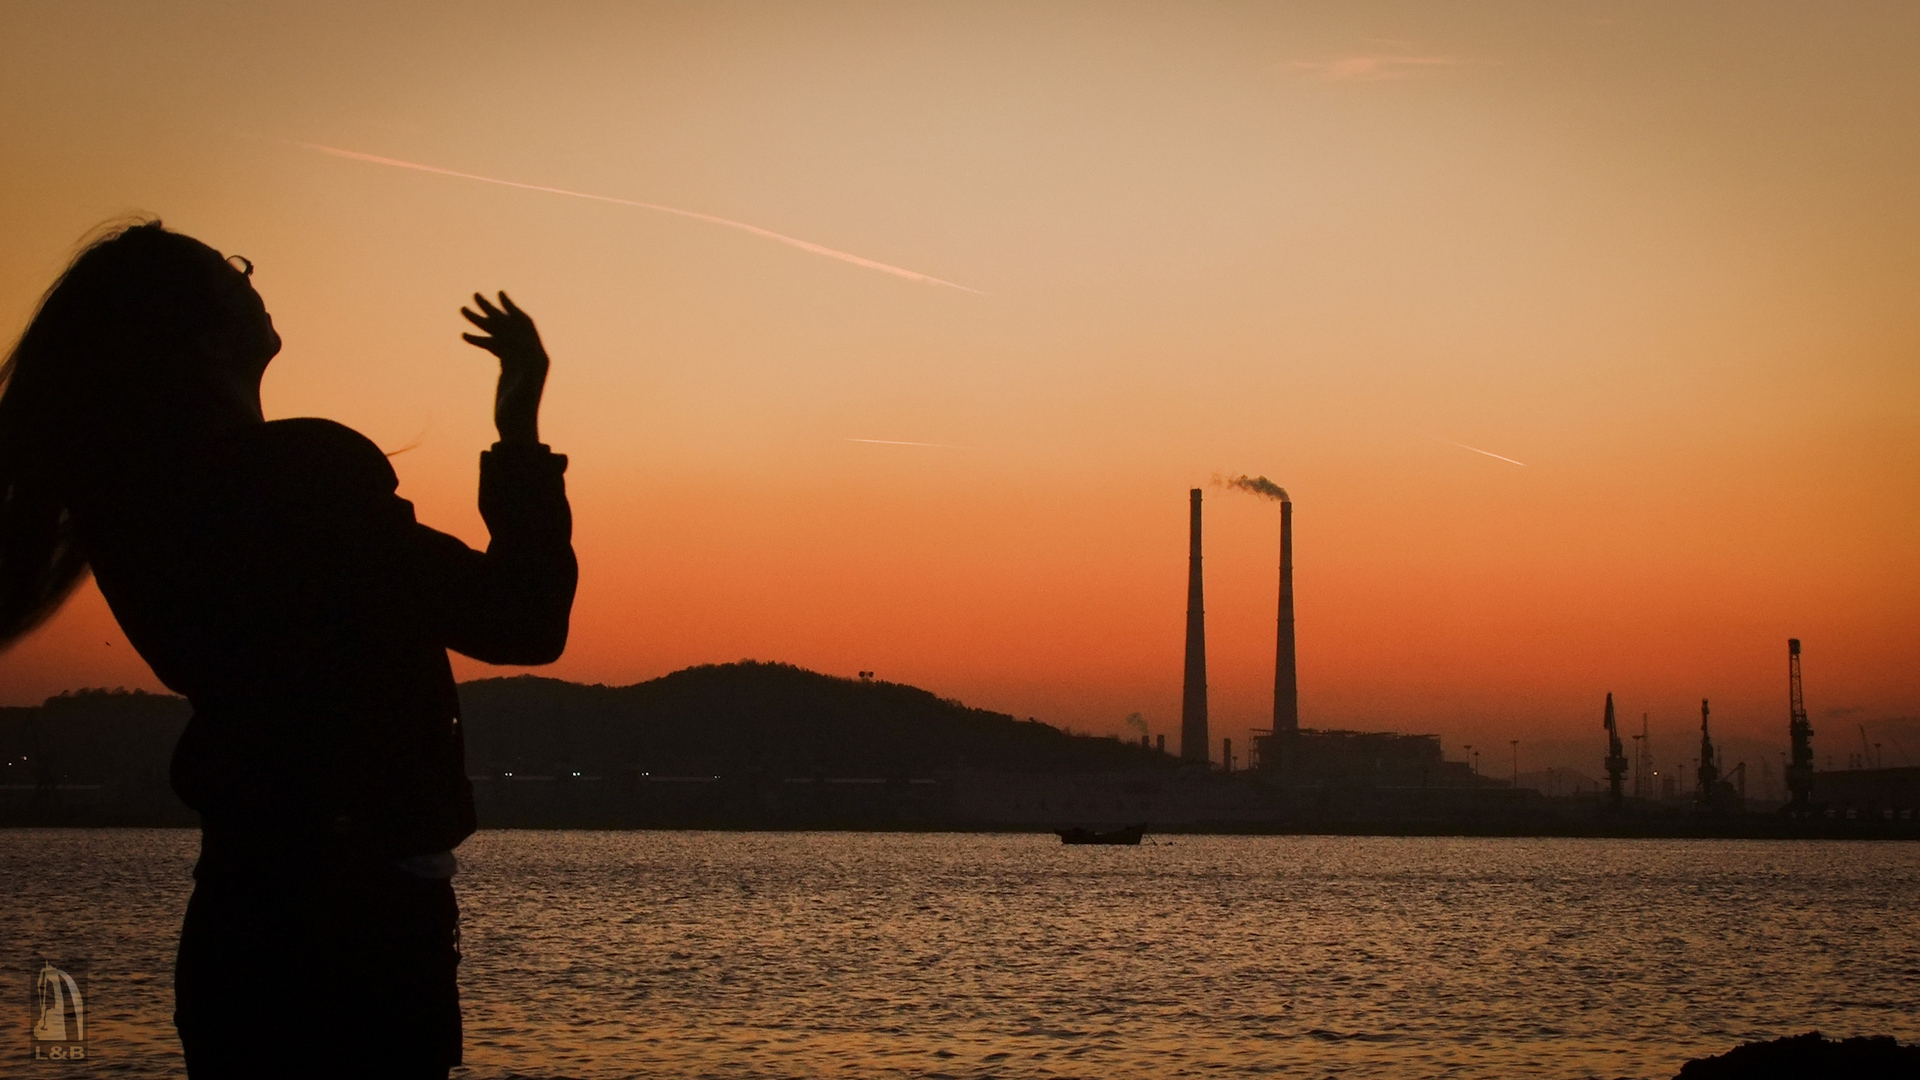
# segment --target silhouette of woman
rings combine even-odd
[[[253,267],[152,221],[120,229],[84,250],[47,294],[0,375],[0,648],[48,618],[90,567],[117,620],[158,677],[195,707],[173,757],[173,788],[202,817],[202,845],[176,966],[176,1022],[192,1077],[325,1076],[443,1077],[461,1058],[454,848],[476,827],[448,648],[491,663],[546,664],[562,654],[576,579],[562,458],[537,441],[537,411],[549,363],[532,321],[503,294],[461,310],[480,332],[463,336],[501,362],[495,417],[501,440],[480,456],[480,507],[492,538],[485,553],[417,523],[385,455],[363,436],[328,420],[263,420],[259,380],[281,342],[250,279]]]

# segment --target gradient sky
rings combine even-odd
[[[568,455],[583,579],[569,652],[548,674],[618,684],[747,656],[890,679],[1083,731],[1120,732],[1130,711],[1177,740],[1188,489],[1226,471],[1269,475],[1296,498],[1302,711],[1306,724],[1442,732],[1449,746],[1522,739],[1521,769],[1563,743],[1596,774],[1602,695],[1688,753],[1702,695],[1722,731],[1785,744],[1784,639],[1805,638],[1809,704],[1824,735],[1920,714],[1920,12],[1913,4],[658,4],[501,6],[0,4],[0,331],[11,338],[86,233],[134,210],[249,258],[287,346],[265,381],[268,416],[328,415],[388,448],[421,518],[480,544],[475,454],[490,441],[491,361],[461,342],[457,307],[471,290],[506,288],[538,320],[555,361],[543,432]],[[1277,515],[1271,503],[1209,490],[1207,583],[1215,734],[1240,740],[1270,712]],[[90,589],[38,635],[0,657],[0,701],[23,704],[78,685],[156,686]],[[302,142],[730,219],[976,290],[911,280],[703,220],[330,156]]]

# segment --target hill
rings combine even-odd
[[[745,662],[697,667],[631,686],[584,685],[531,676],[479,680],[461,685],[469,773],[479,779],[481,819],[487,825],[718,823],[771,820],[835,824],[885,824],[935,812],[919,805],[934,794],[923,785],[812,786],[804,807],[762,812],[768,799],[740,792],[789,778],[906,781],[957,768],[1059,774],[1178,769],[1173,758],[1109,738],[1073,735],[1036,721],[972,708],[908,685],[831,677],[785,664]],[[166,781],[172,749],[192,710],[178,696],[84,689],[60,695],[37,707],[0,709],[0,824],[191,825],[196,819],[173,795]],[[705,784],[645,783],[678,777],[717,781]],[[542,784],[577,777],[602,779],[598,784]]]
[[[909,685],[832,677],[785,664],[745,662],[691,668],[626,687],[588,686],[533,676],[481,680],[461,685],[469,772],[476,775],[606,773],[632,769],[656,775],[725,776],[750,773],[776,777],[923,777],[958,767],[1031,772],[1083,772],[1178,767],[1172,757],[1112,739],[1073,735],[1034,720],[976,709]]]
[[[124,690],[79,690],[53,697],[36,707],[0,708],[0,823],[82,823],[162,825],[193,824],[197,818],[175,798],[167,781],[172,750],[193,711],[184,698]]]

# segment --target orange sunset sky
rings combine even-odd
[[[1188,490],[1221,473],[1266,474],[1295,498],[1303,722],[1443,733],[1449,749],[1521,739],[1520,768],[1558,741],[1597,774],[1603,694],[1682,748],[1710,696],[1718,730],[1785,743],[1785,638],[1804,638],[1809,706],[1824,737],[1920,714],[1920,6],[1909,4],[479,4],[0,5],[0,330],[10,340],[86,233],[136,210],[251,260],[287,346],[265,381],[267,415],[335,417],[387,448],[422,519],[480,544],[475,454],[490,441],[491,359],[462,343],[457,307],[473,289],[507,289],[538,320],[555,362],[542,433],[568,455],[582,577],[571,646],[549,675],[615,684],[748,656],[911,683],[978,705],[1108,734],[1134,710],[1177,743]],[[1207,581],[1214,735],[1242,739],[1270,710],[1278,516],[1273,504],[1209,489]],[[0,657],[0,704],[90,685],[158,687],[89,587],[39,633]],[[725,218],[965,287],[915,280],[705,220],[328,155],[303,143]]]

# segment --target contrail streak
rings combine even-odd
[[[666,213],[739,230],[813,253],[910,280],[983,295],[979,290],[786,235],[743,222],[669,206],[494,178],[319,144],[285,139],[290,144],[341,158],[471,180],[520,189],[584,199]]]
[[[1440,440],[1451,445],[1523,467],[1527,464],[1511,458],[1450,440]]]
[[[951,444],[940,444],[924,442],[855,438],[849,438],[845,440],[859,443],[889,445],[910,446],[964,450],[969,447]]]

